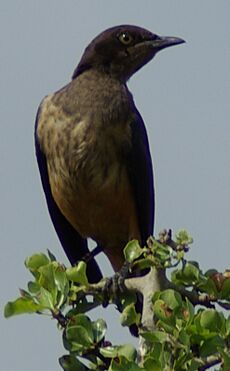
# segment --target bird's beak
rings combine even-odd
[[[161,50],[168,47],[175,45],[181,44],[185,42],[183,39],[176,37],[164,37],[156,35],[152,35],[152,39],[142,41],[133,45],[127,49],[127,55],[129,55],[129,64],[127,64],[127,70],[128,70],[127,74],[128,78],[134,73],[147,63]]]
[[[158,38],[154,40],[149,41],[149,45],[150,43],[152,47],[158,51],[168,47],[180,44],[185,43],[185,40],[182,39],[177,37],[159,36],[158,37]]]

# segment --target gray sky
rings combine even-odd
[[[18,287],[23,287],[30,278],[23,265],[24,259],[35,252],[49,249],[62,261],[67,262],[61,249],[48,215],[38,173],[34,152],[33,134],[36,111],[42,98],[67,83],[88,42],[101,31],[111,26],[125,23],[139,25],[161,35],[178,36],[187,40],[186,44],[165,50],[133,77],[129,85],[148,130],[155,172],[156,200],[156,231],[169,226],[175,231],[181,228],[189,229],[195,240],[189,259],[198,260],[204,269],[215,267],[220,270],[229,269],[230,193],[230,117],[229,113],[230,81],[230,25],[229,20],[230,0],[196,0],[190,1],[175,0],[113,1],[42,0],[0,1],[0,43],[1,47],[0,70],[1,97],[0,102],[0,193],[1,197],[0,220],[0,244],[1,248],[0,273],[1,296],[0,333],[1,369],[7,371],[21,370],[25,371],[58,370],[57,358],[64,353],[55,322],[38,316],[20,316],[6,321],[2,315],[4,303],[18,296]],[[118,332],[117,315],[114,310],[108,310],[106,314],[110,325],[109,337],[116,343],[131,341],[127,331]],[[111,271],[105,260],[99,259],[106,273],[110,275]],[[105,318],[105,313],[100,310],[93,316]]]

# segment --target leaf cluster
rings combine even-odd
[[[7,303],[5,307],[5,317],[11,317],[18,314],[36,313],[42,315],[47,315],[57,320],[58,328],[62,331],[63,344],[67,353],[60,358],[59,362],[63,370],[67,371],[106,370],[112,371],[165,370],[204,370],[214,365],[221,365],[221,369],[225,371],[230,370],[230,319],[225,313],[230,307],[230,276],[229,271],[222,273],[212,270],[203,273],[197,262],[184,260],[192,240],[186,231],[180,231],[173,242],[167,238],[159,240],[150,238],[144,248],[140,247],[137,241],[130,242],[124,250],[125,260],[129,262],[131,271],[151,269],[166,270],[171,274],[171,278],[164,289],[152,293],[152,301],[150,305],[153,316],[155,331],[150,331],[142,326],[141,313],[136,313],[136,293],[128,291],[120,295],[121,324],[125,326],[136,325],[139,329],[139,335],[144,341],[146,348],[141,356],[139,350],[128,344],[112,345],[106,338],[107,325],[102,318],[92,322],[88,312],[93,308],[103,305],[103,280],[97,284],[89,284],[86,273],[86,265],[83,261],[73,267],[67,268],[57,261],[51,253],[46,254],[36,254],[26,259],[25,265],[32,275],[34,280],[28,281],[27,290],[20,290],[20,297],[13,301]],[[114,302],[112,296],[109,302]]]

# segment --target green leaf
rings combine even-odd
[[[159,298],[163,300],[167,305],[170,309],[174,310],[181,306],[182,304],[182,299],[180,294],[174,290],[172,289],[168,289],[161,292]]]
[[[219,348],[224,348],[225,344],[223,339],[219,336],[217,335],[213,337],[204,341],[201,346],[200,349],[200,355],[203,357],[207,357],[216,353],[217,353]]]
[[[105,336],[107,330],[107,326],[106,322],[102,319],[98,319],[92,323],[92,327],[94,340],[97,344],[98,343],[103,340],[103,339]]]
[[[216,286],[212,278],[210,276],[206,281],[200,282],[198,284],[199,289],[204,292],[215,297],[218,297],[218,291]]]
[[[85,262],[81,261],[75,266],[70,268],[67,268],[66,270],[66,274],[68,279],[71,281],[84,285],[88,285],[88,279],[86,274],[86,270],[87,266]]]
[[[178,250],[176,253],[176,257],[178,261],[185,259],[184,258],[185,252],[182,250]]]
[[[230,334],[230,315],[226,320],[226,333],[228,337]]]
[[[60,358],[59,359],[59,363],[63,369],[65,371],[85,371],[89,369],[87,368],[75,357],[71,355],[65,355]]]
[[[167,323],[171,325],[174,325],[175,323],[175,319],[174,314],[172,309],[168,307],[168,306],[163,300],[159,299],[154,303],[153,307],[154,313],[158,319],[162,320],[162,321]]]
[[[199,367],[203,366],[203,361],[198,358],[196,359],[192,359],[188,362],[186,362],[185,366],[185,370],[194,371],[200,370],[199,369]],[[180,369],[177,370],[180,371]],[[187,369],[186,367],[187,365]]]
[[[56,305],[60,308],[65,302],[67,299],[69,292],[70,288],[69,285],[69,281],[67,278],[65,270],[62,265],[58,265],[55,269],[54,267],[54,280],[56,287],[56,289],[58,289],[56,301]]]
[[[134,268],[141,271],[142,270],[152,267],[154,265],[154,261],[150,258],[146,257],[148,258],[139,259],[133,263],[133,268]]]
[[[151,357],[147,357],[144,362],[144,370],[147,371],[161,371],[163,370],[161,362],[159,360],[155,360],[155,359]]]
[[[157,328],[158,328],[163,331],[164,331],[169,334],[174,335],[175,328],[176,324],[176,322],[175,318],[171,318],[173,319],[167,321],[167,320],[164,319],[164,320],[159,319],[157,322]]]
[[[155,342],[154,345],[151,350],[146,356],[146,359],[150,357],[152,359],[154,359],[157,363],[158,365],[158,361],[161,364],[162,368],[163,371],[164,369],[165,363],[165,359],[166,359],[165,355],[167,348],[167,344],[165,343]]]
[[[191,367],[191,358],[195,357],[194,356],[192,353],[186,352],[184,350],[177,354],[176,360],[175,358],[173,370],[177,371],[186,370],[192,371],[197,371],[198,369],[198,367],[195,368]]]
[[[190,337],[184,329],[182,329],[179,333],[178,340],[180,343],[189,348],[190,344]]]
[[[143,249],[140,246],[138,241],[137,240],[133,240],[129,242],[127,242],[129,243],[125,246],[124,251],[125,260],[131,263],[135,260],[139,258],[142,254],[143,253]]]
[[[157,258],[161,264],[165,265],[166,262],[170,262],[172,249],[168,246],[167,245],[163,245],[157,241],[155,239],[154,241],[152,250],[156,261]]]
[[[126,358],[127,360],[131,361],[135,361],[137,353],[136,354],[136,349],[130,344],[123,344],[125,345],[117,346],[111,346],[100,348],[100,352],[104,357],[109,358],[118,358],[122,356]]]
[[[94,343],[94,340],[93,325],[89,318],[85,315],[83,314],[79,314],[71,318],[66,328],[66,330],[64,336],[64,344],[66,348],[67,349],[80,354],[85,349],[91,348]]]
[[[134,361],[136,359],[137,353],[135,348],[130,344],[125,344],[121,346],[118,346],[118,356],[123,356],[127,359],[131,361]]]
[[[21,297],[28,298],[29,299],[33,299],[32,295],[27,291],[23,289],[19,289],[19,290]]]
[[[193,305],[189,300],[188,298],[185,298],[185,301],[183,303],[182,313],[183,319],[187,322],[191,321],[193,319],[195,310]]]
[[[41,288],[39,294],[37,297],[39,304],[44,308],[48,309],[52,311],[54,310],[56,304],[56,300],[50,292],[42,287]]]
[[[30,257],[26,258],[25,263],[26,268],[27,268],[32,272],[36,271],[40,267],[50,263],[50,261],[46,255],[42,253],[38,254],[35,254]]]
[[[225,280],[224,280],[221,292],[221,298],[230,301],[230,278],[229,278]]]
[[[187,326],[187,333],[190,334],[190,338],[191,344],[199,344],[199,347],[203,342],[203,341],[207,340],[215,336],[216,336],[217,332],[212,329],[204,327],[205,322],[207,323],[207,327],[208,327],[210,322],[208,318],[203,317],[201,322],[201,317],[205,315],[202,314],[207,311],[204,311],[206,310],[200,309],[198,313],[194,316],[194,321]],[[219,334],[219,331],[222,331],[221,327],[218,332]]]
[[[136,312],[135,305],[136,304],[132,303],[128,305],[127,305],[122,312],[120,319],[122,326],[131,326],[129,325],[134,324],[138,325],[140,322],[141,314]]]
[[[230,357],[229,350],[227,350],[223,348],[224,349],[219,349],[221,355],[223,359],[224,363],[221,369],[221,371],[229,371],[230,369]]]
[[[177,284],[193,285],[199,282],[200,276],[200,270],[197,262],[193,262],[189,261],[191,262],[186,262],[185,267],[184,265],[183,269],[179,269],[174,271],[171,276],[173,282]]]
[[[45,308],[41,305],[37,304],[31,299],[30,299],[23,297],[24,298],[19,298],[12,302],[8,302],[5,307],[4,310],[4,315],[6,319],[15,315],[21,314],[25,314],[34,313],[43,309]]]
[[[56,265],[58,266],[54,266],[54,270],[53,272],[55,285],[60,292],[64,293],[67,287],[68,289],[69,287],[69,285],[65,270],[62,265]]]
[[[140,368],[135,362],[131,362],[126,359],[126,358],[121,356],[121,357],[114,359],[113,359],[109,368],[108,371],[128,371],[126,370],[133,371],[143,371],[143,368]]]
[[[108,346],[106,347],[100,348],[100,351],[101,355],[107,358],[114,358],[118,356],[118,353],[117,346]]]
[[[178,231],[175,237],[175,241],[177,245],[179,245],[184,246],[189,245],[193,243],[193,239],[186,230],[181,230],[179,231]]]
[[[66,339],[68,343],[64,343],[67,350],[70,350],[71,352],[75,352],[80,355],[85,352],[89,350],[92,347],[93,343],[88,331],[83,326],[79,326],[75,325],[77,326],[69,326],[67,330],[66,331]]]
[[[131,304],[135,304],[137,300],[136,294],[135,293],[130,291],[129,293],[128,291],[123,294],[121,294],[121,299],[120,297],[123,308],[124,307],[125,307]]]
[[[225,321],[224,317],[222,313],[218,313],[216,310],[212,309],[207,309],[202,312],[200,318],[200,323],[201,327],[209,330],[210,331],[219,333],[224,326],[225,325]]]
[[[166,332],[160,331],[155,331],[151,332],[141,332],[141,336],[147,340],[153,343],[165,343],[168,339],[168,334]]]
[[[28,289],[31,294],[36,294],[38,293],[40,289],[40,285],[36,282],[29,281],[28,284]]]
[[[38,271],[40,274],[38,281],[39,284],[45,289],[50,292],[54,292],[52,291],[56,290],[56,286],[54,278],[54,264],[57,266],[58,263],[50,263],[48,264],[47,264],[38,268]]]

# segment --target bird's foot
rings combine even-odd
[[[112,297],[112,301],[116,304],[118,311],[122,311],[121,299],[120,296],[126,291],[125,282],[124,284],[125,279],[129,276],[130,263],[126,262],[125,262],[120,270],[121,271],[116,272],[112,277],[106,279],[106,281],[105,285],[103,289],[103,297],[104,295],[103,307],[104,307],[108,306],[110,299]]]

